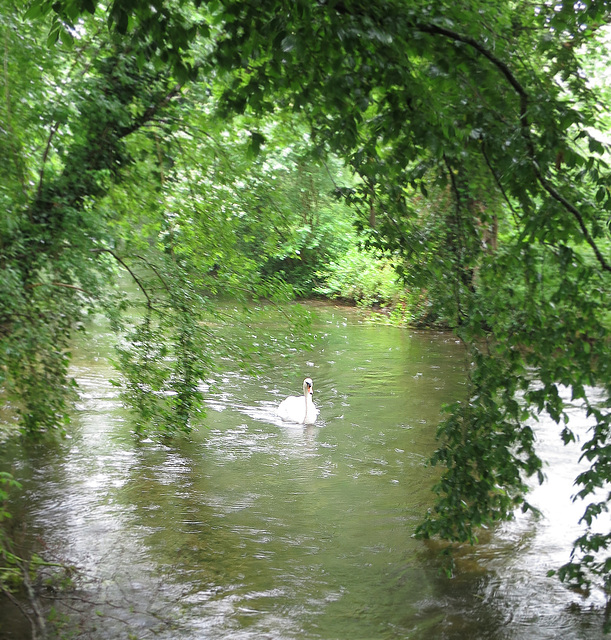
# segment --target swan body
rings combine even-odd
[[[311,378],[305,378],[303,385],[303,396],[289,396],[280,404],[277,410],[277,414],[282,420],[302,424],[313,424],[318,414],[318,410],[314,404],[312,399],[313,393],[313,383]]]

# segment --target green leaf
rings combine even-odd
[[[52,3],[50,0],[33,0],[30,5],[28,9],[24,14],[24,19],[29,20],[33,20],[46,15],[50,12]]]

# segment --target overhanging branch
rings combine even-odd
[[[105,248],[100,248],[98,249],[90,249],[94,253],[107,253],[111,255],[117,262],[123,266],[133,279],[141,290],[147,301],[147,306],[149,309],[153,309],[153,305],[149,295],[146,289],[140,280],[129,266],[125,262],[125,261],[116,254],[113,250]]]
[[[575,218],[586,241],[592,249],[597,260],[604,271],[611,272],[611,266],[606,260],[588,229],[581,212],[559,192],[553,186],[543,174],[537,161],[535,149],[530,130],[530,123],[528,118],[529,94],[506,63],[500,59],[475,39],[438,25],[428,24],[415,24],[416,28],[424,33],[443,36],[457,42],[463,43],[471,47],[491,62],[499,71],[518,95],[520,102],[520,121],[522,135],[526,143],[529,157],[535,176],[542,188],[567,211]]]

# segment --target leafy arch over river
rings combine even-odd
[[[582,450],[591,467],[576,479],[580,496],[591,499],[583,517],[589,529],[576,543],[574,560],[560,574],[586,587],[594,577],[608,590],[611,562],[604,554],[611,538],[594,525],[608,502],[595,496],[609,483],[609,217],[611,202],[603,92],[595,90],[596,52],[611,14],[608,1],[569,3],[376,1],[372,2],[240,2],[33,0],[22,27],[12,2],[5,0],[5,93],[2,141],[5,210],[2,235],[2,356],[6,390],[20,401],[22,423],[29,434],[47,430],[65,416],[69,389],[67,348],[76,321],[85,310],[106,309],[117,324],[126,301],[107,290],[117,264],[128,272],[141,292],[143,315],[122,355],[131,398],[145,419],[188,431],[201,407],[200,383],[213,363],[205,355],[214,336],[201,315],[215,293],[244,291],[274,298],[286,295],[285,282],[261,255],[282,235],[281,212],[261,205],[272,192],[255,160],[288,131],[307,142],[299,156],[317,159],[328,170],[331,157],[341,157],[353,176],[332,172],[334,192],[354,208],[354,224],[365,245],[389,256],[411,292],[425,292],[434,317],[444,320],[463,341],[472,363],[465,397],[447,409],[432,462],[444,465],[436,504],[418,534],[474,543],[479,528],[511,517],[516,508],[528,509],[526,478],[543,473],[529,420],[545,410],[558,424],[562,440],[573,441],[560,387],[568,387],[596,421]],[[217,133],[233,136],[248,148],[254,166],[242,191],[242,210],[230,215],[212,194],[237,163],[221,164],[219,150],[199,143]],[[56,53],[43,55],[36,68],[12,47],[19,42],[38,55],[42,32]],[[25,96],[36,86],[36,107],[29,112],[10,92]],[[215,184],[206,183],[194,167],[203,154]],[[588,388],[603,388],[604,400],[590,401]]]

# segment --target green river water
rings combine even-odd
[[[208,399],[207,427],[170,445],[133,439],[129,420],[110,383],[109,342],[101,326],[88,350],[76,353],[73,371],[81,387],[82,398],[67,440],[58,445],[9,446],[2,463],[24,484],[23,495],[14,507],[27,526],[28,536],[55,558],[78,565],[82,577],[63,630],[67,637],[108,638],[325,640],[394,639],[602,639],[601,599],[595,594],[586,600],[546,576],[547,571],[567,561],[580,509],[570,502],[577,454],[561,445],[556,425],[543,419],[537,427],[540,447],[550,462],[548,483],[535,489],[532,501],[544,511],[541,520],[523,516],[484,535],[479,546],[458,551],[456,575],[450,579],[441,571],[437,546],[413,539],[413,529],[432,502],[430,491],[435,472],[424,465],[435,444],[434,435],[442,404],[460,396],[465,386],[464,350],[451,335],[367,324],[356,310],[317,304],[313,350],[273,355],[250,376],[234,360],[223,361]],[[314,378],[314,401],[321,413],[315,426],[287,426],[274,415],[275,406],[287,395],[299,395],[304,376]],[[273,314],[237,334],[241,340],[263,341],[286,330]],[[1,638],[28,637],[17,612],[4,609]],[[573,421],[588,426],[576,407]]]

